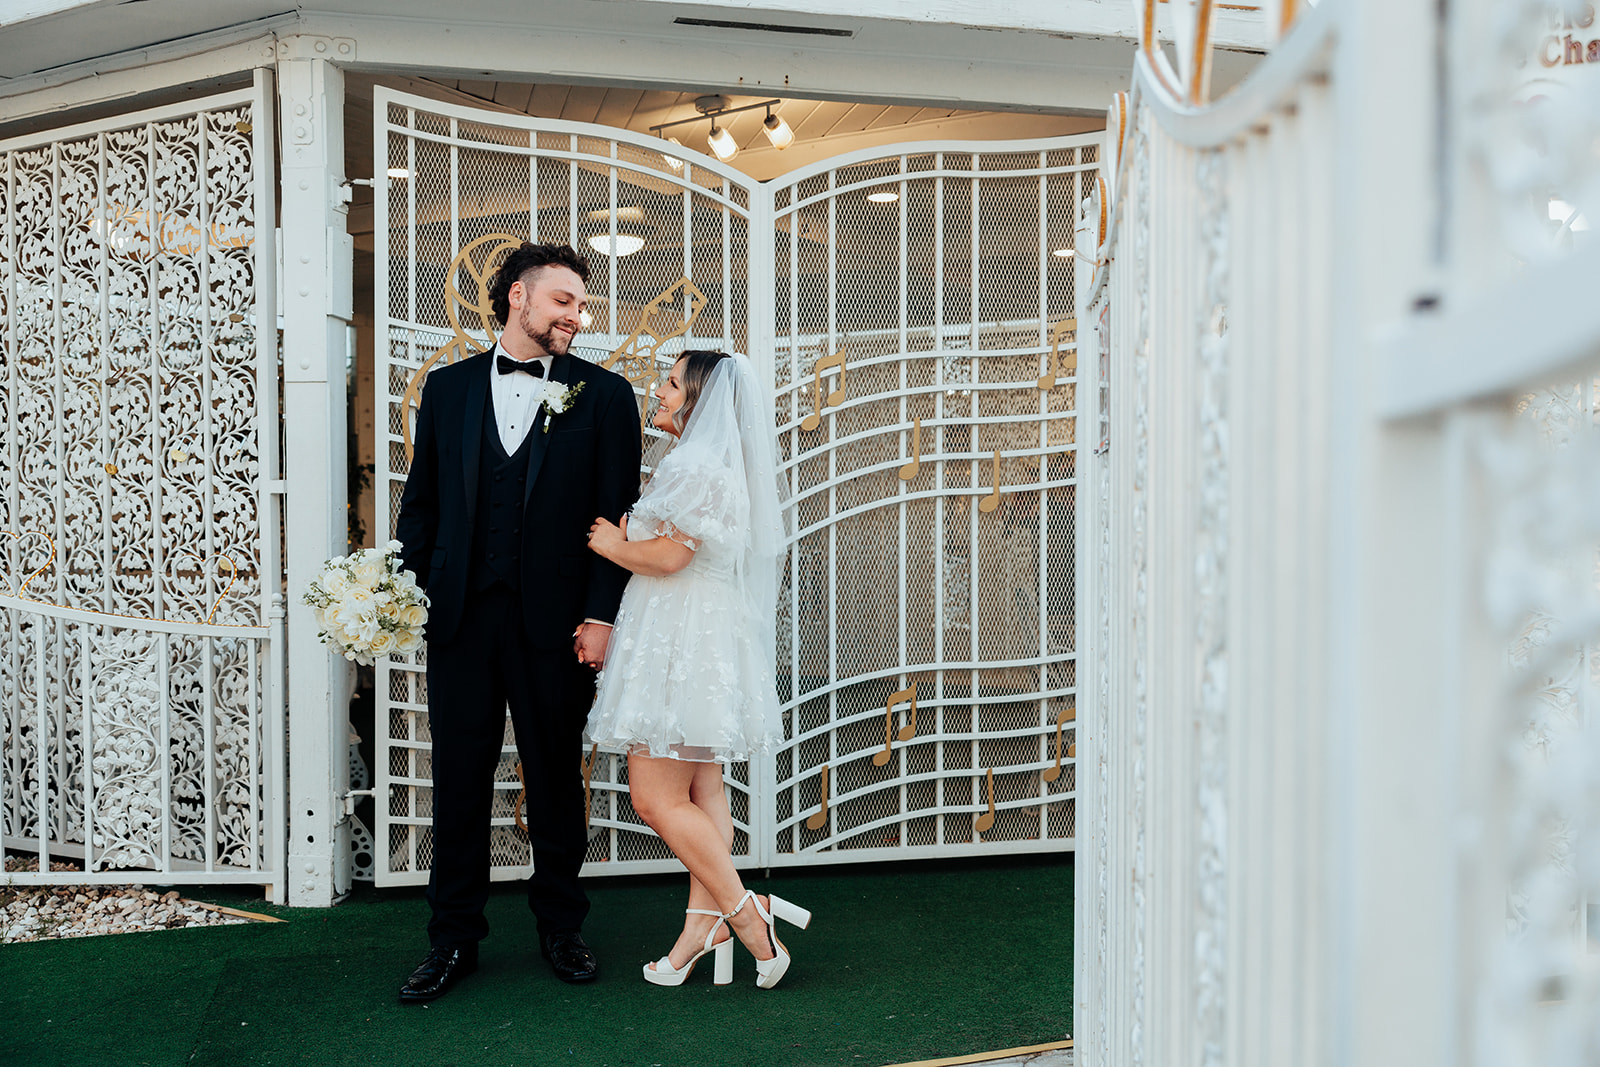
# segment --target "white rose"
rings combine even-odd
[[[336,598],[351,586],[349,578],[341,568],[330,568],[321,578],[320,583],[325,591]]]
[[[393,651],[396,643],[393,632],[380,630],[369,643],[368,650],[373,656],[381,656]]]
[[[419,604],[414,604],[401,609],[399,616],[401,623],[406,627],[412,629],[423,626],[427,620],[427,610]]]
[[[341,595],[339,607],[341,616],[362,613],[375,606],[374,594],[364,586],[356,585],[351,585]]]
[[[402,552],[404,547],[402,543],[397,540],[390,539],[386,544],[385,548],[387,552],[398,555]]]
[[[396,644],[397,651],[403,654],[408,654],[415,651],[423,645],[423,637],[419,632],[408,630],[397,633]]]
[[[381,559],[368,559],[358,562],[353,569],[353,577],[356,582],[370,590],[375,588],[388,572]]]

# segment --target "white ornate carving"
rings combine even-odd
[[[1133,463],[1130,509],[1134,599],[1132,607],[1134,682],[1133,705],[1133,735],[1130,740],[1134,842],[1132,881],[1133,957],[1133,991],[1130,1062],[1136,1067],[1144,1063],[1146,991],[1146,880],[1148,875],[1146,820],[1146,755],[1149,666],[1148,543],[1151,328],[1150,252],[1151,240],[1149,129],[1152,120],[1148,106],[1139,106],[1134,144],[1133,200],[1137,213],[1133,223],[1133,269],[1138,280],[1133,351],[1134,379],[1132,443]]]
[[[1508,882],[1508,927],[1506,940],[1490,946],[1479,992],[1478,1063],[1577,1067],[1600,1059],[1600,963],[1585,914],[1600,897],[1600,721],[1587,713],[1597,691],[1596,663],[1600,656],[1600,508],[1600,442],[1589,385],[1543,389],[1518,401],[1519,424],[1503,434],[1479,439],[1479,458],[1494,496],[1495,530],[1483,594],[1491,618],[1513,635],[1509,654],[1513,684],[1498,714],[1500,771],[1506,796],[1499,836],[1508,849],[1509,869],[1482,873]]]
[[[174,860],[249,868],[263,866],[263,743],[258,726],[266,692],[261,638],[164,634],[140,630],[138,619],[259,626],[263,588],[257,383],[253,104],[242,103],[0,154],[0,311],[16,324],[0,345],[0,529],[44,535],[5,540],[0,563],[14,593],[26,575],[56,556],[27,589],[26,597],[101,614],[105,623],[71,621],[11,607],[0,618],[7,635],[0,657],[0,707],[6,731],[18,737],[3,803],[6,835],[82,846],[87,828],[96,868],[162,867]],[[39,774],[47,779],[48,826],[37,819]],[[41,698],[48,737],[37,737]],[[39,677],[38,635],[44,635],[43,677]]]
[[[1196,652],[1199,669],[1196,694],[1198,860],[1195,940],[1196,1008],[1202,1065],[1213,1067],[1225,1062],[1227,930],[1228,735],[1227,728],[1228,678],[1227,590],[1229,554],[1229,356],[1227,326],[1230,218],[1227,196],[1227,156],[1223,150],[1201,152],[1196,177],[1201,202],[1200,221],[1204,276],[1202,321],[1197,322],[1199,496],[1195,535]]]

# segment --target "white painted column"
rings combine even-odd
[[[1431,7],[1364,1],[1342,12],[1335,83],[1339,88],[1335,218],[1352,222],[1337,233],[1333,269],[1336,361],[1344,370],[1329,377],[1330,439],[1341,443],[1332,456],[1329,707],[1337,714],[1328,749],[1333,777],[1330,959],[1333,977],[1329,1061],[1340,1065],[1397,1064],[1432,1067],[1461,1062],[1449,1050],[1472,1023],[1455,1013],[1452,994],[1452,841],[1459,828],[1451,816],[1447,763],[1452,711],[1439,704],[1448,636],[1460,620],[1449,617],[1453,589],[1444,555],[1447,477],[1443,436],[1428,424],[1385,424],[1376,416],[1376,385],[1385,368],[1377,362],[1373,331],[1406,316],[1412,303],[1438,283],[1431,227],[1445,191],[1436,185],[1438,17]]]
[[[329,653],[320,642],[311,610],[300,597],[326,558],[347,552],[346,401],[347,326],[351,319],[352,252],[342,199],[344,81],[333,61],[354,59],[353,40],[294,35],[278,42],[282,194],[284,400],[288,605],[289,834],[287,862],[288,902],[298,906],[329,906],[349,890],[351,874],[349,834],[341,799],[348,789],[348,707],[354,675],[346,661]]]

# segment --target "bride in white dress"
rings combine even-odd
[[[692,874],[685,926],[670,953],[644,968],[644,979],[658,985],[681,985],[701,956],[713,953],[716,984],[731,982],[734,935],[757,959],[757,987],[773,988],[791,961],[773,927],[777,918],[805,927],[811,913],[776,896],[765,898],[745,889],[731,860],[733,826],[722,779],[724,763],[750,759],[782,734],[774,680],[776,598],[784,538],[769,401],[746,356],[696,350],[683,353],[657,391],[653,424],[670,435],[669,450],[652,465],[654,473],[621,528],[599,518],[590,530],[590,548],[632,572],[612,632],[587,732],[591,740],[628,751],[629,787],[634,808]]]

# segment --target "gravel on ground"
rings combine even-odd
[[[186,927],[242,924],[253,920],[218,910],[217,906],[183,899],[175,889],[160,893],[140,885],[61,885],[51,886],[15,885],[10,878],[0,878],[0,944]],[[5,872],[38,871],[38,858],[12,858],[5,860]],[[50,870],[68,873],[77,869],[72,864],[52,862]]]

